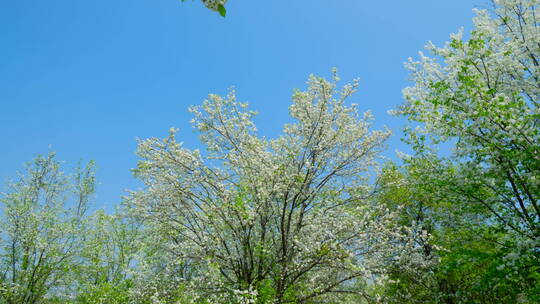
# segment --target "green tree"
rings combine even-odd
[[[123,216],[122,212],[118,211],[113,215],[109,215],[100,210],[88,218],[89,224],[87,229],[82,237],[84,238],[83,247],[78,258],[79,262],[71,271],[71,279],[76,286],[74,293],[76,294],[75,303],[93,304],[104,303],[112,304],[129,303],[129,293],[132,283],[132,276],[130,272],[135,271],[136,259],[140,242],[140,225]]]
[[[83,238],[79,232],[85,230],[85,216],[89,199],[94,191],[94,166],[91,161],[85,168],[78,167],[73,175],[65,175],[60,169],[60,165],[52,152],[45,156],[37,156],[32,163],[27,165],[25,174],[20,175],[18,179],[9,185],[9,191],[1,195],[0,202],[2,209],[0,215],[0,303],[19,304],[44,303],[46,298],[53,298],[58,295],[65,295],[71,284],[66,279],[81,250]]]
[[[422,123],[420,133],[424,132],[436,143],[451,141],[455,142],[452,160],[461,164],[458,173],[459,177],[453,191],[458,192],[472,203],[480,204],[491,210],[494,216],[509,230],[529,240],[536,240],[540,235],[540,208],[539,204],[540,188],[540,102],[540,83],[539,79],[540,39],[537,16],[538,1],[496,1],[495,17],[484,10],[478,11],[471,37],[465,41],[457,33],[444,48],[429,47],[436,57],[422,56],[421,61],[409,63],[415,86],[403,90],[407,101],[398,111],[412,121]],[[492,195],[476,196],[486,191]]]
[[[423,268],[407,269],[401,267],[402,260],[396,262],[381,293],[389,303],[505,303],[512,302],[525,290],[510,277],[514,276],[513,270],[499,268],[504,264],[503,257],[509,252],[498,244],[504,235],[500,230],[487,224],[492,218],[492,214],[486,209],[462,200],[459,195],[448,191],[445,180],[434,179],[429,169],[438,160],[432,159],[428,164],[425,158],[413,158],[408,160],[402,166],[388,165],[381,176],[381,191],[377,193],[377,201],[391,209],[400,211],[400,225],[416,227],[413,238],[416,247],[421,248],[426,260],[432,261]],[[451,171],[456,167],[448,166],[444,169]]]
[[[430,57],[423,54],[418,62],[410,60],[409,65],[414,86],[404,89],[406,101],[397,112],[409,118],[418,127],[408,130],[408,139],[415,150],[415,155],[407,159],[411,162],[422,162],[421,173],[423,179],[437,185],[437,192],[449,198],[448,203],[464,208],[462,214],[481,215],[489,214],[475,230],[467,229],[467,235],[475,234],[486,240],[478,248],[478,254],[488,254],[483,267],[486,277],[477,287],[492,294],[509,295],[521,301],[538,301],[540,286],[538,272],[540,265],[540,80],[540,57],[539,0],[495,0],[492,11],[478,10],[469,39],[462,38],[461,32],[452,36],[451,41],[441,48],[429,45]],[[448,257],[448,262],[463,260],[467,253],[459,254],[453,246],[455,257]],[[453,147],[450,156],[437,152],[437,146]],[[467,238],[459,232],[447,237],[458,239]],[[480,260],[480,256],[471,256],[468,261]],[[463,267],[478,265],[471,262]]]

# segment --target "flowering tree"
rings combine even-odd
[[[409,63],[415,86],[403,90],[407,101],[400,111],[412,120],[423,123],[424,128],[436,142],[456,139],[454,158],[463,162],[462,184],[455,188],[469,199],[486,207],[508,228],[526,238],[535,239],[540,236],[540,102],[540,67],[540,31],[537,18],[539,1],[518,1],[500,0],[495,2],[495,18],[485,10],[479,10],[474,21],[475,27],[468,42],[463,40],[460,33],[453,36],[452,41],[442,48],[427,46],[437,57],[421,56],[421,61]],[[479,191],[493,193],[488,199],[475,195]],[[439,58],[444,59],[444,65],[439,62]]]
[[[1,209],[0,228],[0,303],[19,304],[42,303],[45,298],[61,294],[71,283],[64,281],[69,273],[70,268],[80,250],[83,237],[79,232],[84,230],[84,219],[88,201],[94,190],[93,162],[85,168],[79,168],[73,176],[66,176],[60,170],[60,166],[52,154],[45,156],[38,156],[33,163],[28,165],[26,175],[21,175],[19,180],[10,185],[10,192],[1,194],[0,203]],[[68,202],[68,197],[74,200]]]
[[[404,233],[394,225],[392,214],[376,206],[368,199],[367,172],[373,166],[384,141],[389,135],[389,131],[369,131],[371,113],[359,115],[356,105],[347,106],[346,101],[356,89],[357,83],[347,84],[340,91],[336,89],[337,75],[332,82],[311,75],[307,91],[295,91],[289,113],[295,122],[285,126],[282,136],[271,140],[258,136],[252,118],[256,113],[247,109],[247,105],[236,101],[234,91],[224,98],[213,94],[202,105],[189,109],[196,115],[192,121],[206,147],[205,151],[187,149],[175,140],[176,130],[172,129],[169,136],[162,140],[153,138],[139,142],[138,155],[142,158],[134,173],[146,186],[144,190],[132,193],[132,211],[150,226],[157,227],[166,242],[160,246],[170,255],[169,268],[184,270],[173,272],[181,279],[191,300],[203,299],[207,301],[249,303],[255,299],[260,303],[306,303],[316,300],[324,302],[349,293],[362,293],[357,287],[363,283],[376,281],[382,276],[385,264],[405,250]]]
[[[482,223],[491,230],[490,236],[485,236],[492,245],[507,253],[497,271],[508,274],[500,279],[506,282],[512,277],[518,287],[535,286],[540,291],[540,277],[534,275],[540,268],[540,201],[540,35],[538,7],[540,0],[495,0],[492,12],[478,9],[470,39],[463,39],[461,32],[452,36],[452,40],[440,49],[430,44],[427,48],[434,55],[430,57],[421,54],[420,61],[410,61],[408,65],[415,85],[404,90],[406,103],[397,111],[419,125],[415,131],[409,131],[410,139],[417,152],[416,158],[422,158],[424,163],[423,178],[438,184],[440,188],[456,198],[455,203],[479,207],[492,215]],[[441,157],[432,149],[441,143],[450,143],[454,148],[449,157]],[[426,142],[429,138],[433,145],[429,148]],[[494,282],[492,287],[501,286],[500,282]],[[409,162],[418,162],[413,157]]]

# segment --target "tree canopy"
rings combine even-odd
[[[190,304],[441,303],[540,303],[540,33],[538,20],[540,0],[494,0],[492,9],[476,10],[473,30],[467,35],[459,31],[442,48],[429,43],[426,53],[405,63],[410,72],[411,85],[403,90],[404,102],[392,112],[407,119],[404,139],[413,151],[393,162],[381,157],[391,130],[373,130],[371,113],[352,102],[359,83],[355,81],[341,85],[335,69],[330,79],[311,75],[304,90],[294,90],[289,110],[290,122],[275,139],[261,136],[253,120],[257,112],[238,100],[233,89],[225,96],[211,94],[201,105],[191,107],[192,124],[200,139],[200,149],[189,148],[177,140],[181,133],[171,127],[168,137],[139,140],[137,152],[139,160],[132,174],[141,182],[141,189],[130,191],[116,211],[110,214],[92,207],[96,182],[93,161],[65,173],[54,153],[34,158],[0,196],[0,304],[76,303]],[[225,1],[202,1],[209,8],[225,15]]]

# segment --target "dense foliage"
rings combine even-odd
[[[418,123],[417,129],[408,131],[416,155],[405,158],[405,185],[411,182],[416,185],[429,184],[431,197],[424,206],[430,218],[446,213],[453,221],[445,224],[434,217],[431,224],[438,233],[444,229],[442,245],[448,252],[438,254],[443,260],[445,287],[444,297],[454,302],[488,301],[507,302],[515,301],[536,302],[540,300],[539,270],[540,256],[540,68],[540,33],[538,25],[538,1],[496,1],[492,14],[478,9],[470,39],[464,40],[461,33],[452,36],[452,40],[444,47],[427,46],[433,57],[421,55],[420,61],[408,63],[415,85],[404,90],[406,102],[397,112],[408,117],[410,121]],[[437,146],[451,144],[452,152],[445,156],[437,152]],[[420,189],[412,196],[422,195]],[[449,206],[437,211],[442,204]]]
[[[53,153],[37,157],[0,195],[0,304],[62,303],[223,304],[258,303],[540,303],[540,59],[539,0],[495,0],[491,10],[478,10],[471,35],[455,34],[444,47],[428,46],[429,54],[407,63],[413,85],[404,90],[405,102],[393,113],[406,117],[411,125],[404,132],[413,153],[400,155],[401,161],[383,163],[381,156],[389,130],[371,130],[371,113],[359,113],[358,106],[349,102],[357,88],[356,82],[339,87],[336,72],[331,80],[311,75],[305,91],[295,90],[290,108],[291,123],[273,140],[258,135],[249,106],[236,100],[234,91],[225,96],[212,95],[200,106],[191,107],[193,125],[201,139],[200,149],[189,149],[176,141],[177,130],[173,128],[165,139],[151,138],[139,142],[139,162],[133,173],[144,185],[140,191],[132,191],[113,215],[89,207],[95,189],[94,164],[76,167],[72,174],[63,173]],[[202,1],[209,8],[220,11],[226,1]]]

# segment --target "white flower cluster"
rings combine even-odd
[[[224,5],[226,4],[228,0],[201,0],[202,2],[208,9],[216,11],[218,10],[218,6],[220,5]]]

